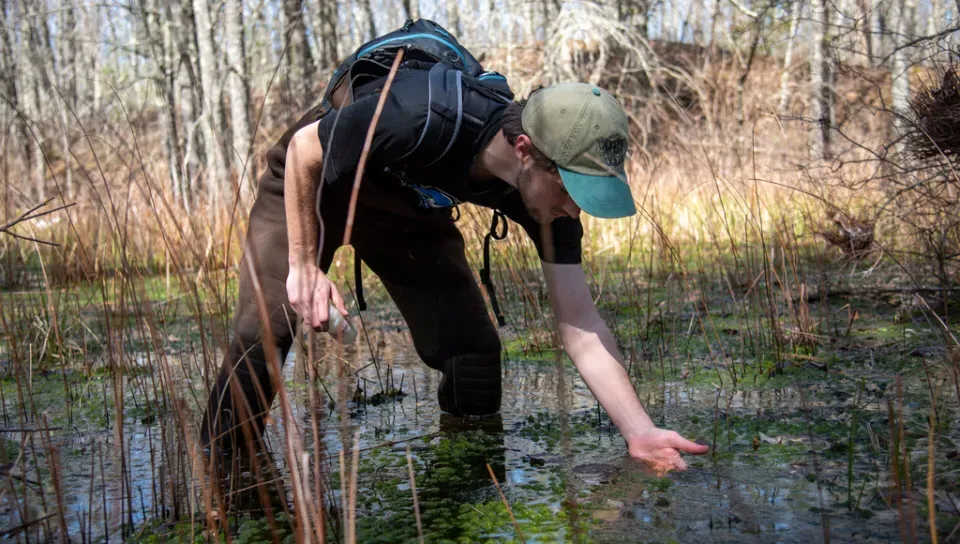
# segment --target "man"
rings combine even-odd
[[[625,438],[630,454],[661,471],[686,468],[679,452],[702,454],[709,449],[654,426],[635,394],[612,336],[595,308],[581,264],[581,210],[596,217],[617,218],[636,213],[623,168],[628,142],[628,117],[612,94],[588,84],[564,83],[536,91],[525,102],[502,101],[473,81],[456,89],[462,116],[437,107],[428,69],[414,63],[402,65],[393,78],[379,77],[356,83],[348,98],[331,109],[326,103],[308,112],[268,153],[269,168],[260,181],[258,197],[251,212],[245,253],[255,265],[281,362],[293,342],[291,308],[313,329],[326,330],[329,300],[347,316],[341,291],[326,276],[336,248],[341,244],[359,160],[379,102],[384,99],[359,191],[350,241],[359,257],[377,274],[410,328],[416,350],[426,365],[443,372],[437,398],[441,409],[452,414],[482,416],[499,412],[501,396],[501,344],[465,255],[463,239],[453,220],[453,206],[464,201],[498,210],[523,228],[538,250],[565,352]],[[204,442],[215,439],[228,450],[238,438],[238,424],[253,422],[246,432],[258,431],[274,397],[260,335],[261,327],[251,274],[243,266],[235,335],[205,414]],[[430,115],[441,115],[449,139],[425,137]]]

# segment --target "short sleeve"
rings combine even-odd
[[[536,222],[526,209],[518,191],[512,191],[501,199],[500,208],[507,217],[521,226],[533,242],[542,261],[557,264],[579,264],[582,260],[582,239],[583,231],[582,224],[579,218],[566,217],[556,219],[548,225],[542,225]]]

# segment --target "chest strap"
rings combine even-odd
[[[362,260],[356,252],[354,254],[354,267],[355,283],[356,297],[359,311],[363,311],[367,309],[367,306],[364,298],[362,278],[362,272],[361,268],[362,264]]]
[[[500,308],[496,297],[495,290],[490,273],[490,243],[491,239],[500,240],[504,239],[508,233],[508,223],[504,214],[498,210],[494,210],[490,229],[484,238],[483,255],[483,267],[479,271],[481,282],[484,286],[491,303],[491,305],[500,327],[505,325],[504,315]],[[498,227],[502,224],[502,228],[498,232]]]

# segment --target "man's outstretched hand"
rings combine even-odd
[[[665,474],[671,470],[685,470],[688,466],[681,457],[681,453],[701,455],[710,451],[708,446],[695,443],[684,438],[675,431],[655,428],[649,431],[635,437],[628,441],[629,453],[635,459],[642,462],[659,475]]]

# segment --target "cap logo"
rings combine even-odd
[[[609,167],[617,171],[622,170],[624,165],[627,146],[627,141],[625,137],[616,135],[606,138],[599,138],[598,144],[603,156],[604,163]]]

